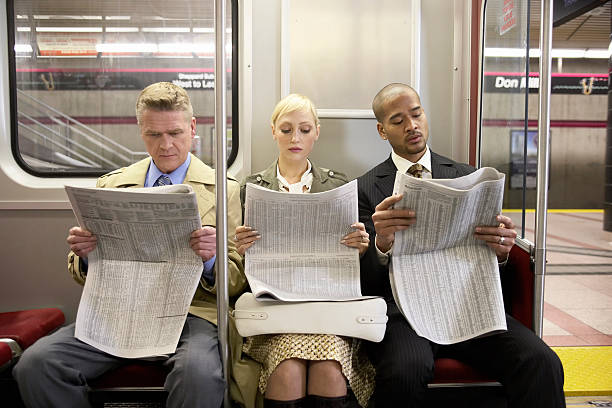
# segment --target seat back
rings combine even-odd
[[[502,288],[506,310],[511,315],[527,327],[533,329],[534,271],[529,253],[516,244],[510,252],[507,269],[502,275]],[[466,364],[457,360],[448,358],[438,358],[435,362],[433,381],[428,386],[429,388],[452,387],[462,386],[471,387],[477,385],[484,385],[488,386],[500,384]]]

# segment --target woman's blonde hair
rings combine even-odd
[[[188,119],[193,118],[193,108],[191,104],[190,99],[186,91],[181,87],[169,82],[159,82],[150,85],[143,89],[138,97],[136,104],[136,114],[139,125],[144,111],[149,109],[157,111],[181,111],[185,112]]]
[[[289,113],[297,111],[307,111],[311,113],[314,119],[316,127],[320,124],[315,105],[313,103],[309,98],[303,95],[294,93],[287,96],[278,102],[273,111],[270,122],[272,127],[274,127],[278,119],[282,116]]]

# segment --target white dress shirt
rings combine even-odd
[[[411,166],[417,163],[423,166],[422,179],[432,179],[431,162],[431,153],[427,145],[426,150],[422,157],[415,163],[400,156],[393,151],[392,150],[391,157],[393,162],[399,172],[406,173]],[[388,264],[390,255],[392,254],[393,246],[386,252],[380,251],[377,245],[375,245],[380,263],[384,265]],[[375,239],[376,242],[377,237]]]
[[[279,191],[283,192],[298,193],[305,193],[309,192],[312,186],[313,178],[312,170],[312,166],[309,160],[307,160],[308,165],[307,169],[301,177],[301,178],[298,182],[291,184],[281,175],[280,170],[277,163],[277,178],[279,182]]]

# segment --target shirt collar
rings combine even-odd
[[[414,163],[400,156],[393,151],[392,150],[391,156],[392,160],[399,172],[406,173],[407,171]],[[422,157],[416,162],[423,166],[425,171],[431,175],[431,153],[428,147],[426,145],[426,150]]]
[[[165,175],[169,177],[173,184],[182,184],[184,180],[191,161],[191,156],[189,153],[186,160],[176,169],[170,173]],[[151,160],[145,181],[145,187],[149,187],[153,186],[155,182],[159,177],[165,173],[161,172],[155,164],[153,160]]]
[[[281,191],[287,191],[293,193],[303,193],[304,191],[303,187],[306,186],[306,191],[310,191],[312,186],[313,178],[312,171],[312,166],[309,160],[307,160],[308,165],[307,169],[303,174],[298,182],[291,184],[281,175],[278,165],[276,171],[277,177]]]

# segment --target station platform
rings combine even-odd
[[[565,391],[568,408],[612,407],[612,232],[603,231],[603,210],[558,209],[548,211],[547,218],[548,222],[546,247],[547,261],[545,282],[543,340],[553,348],[562,360],[565,372]],[[525,215],[525,237],[534,243],[535,229],[535,212],[529,209]],[[521,235],[522,213],[518,210],[504,210],[504,214],[510,216],[517,225],[516,229]]]

